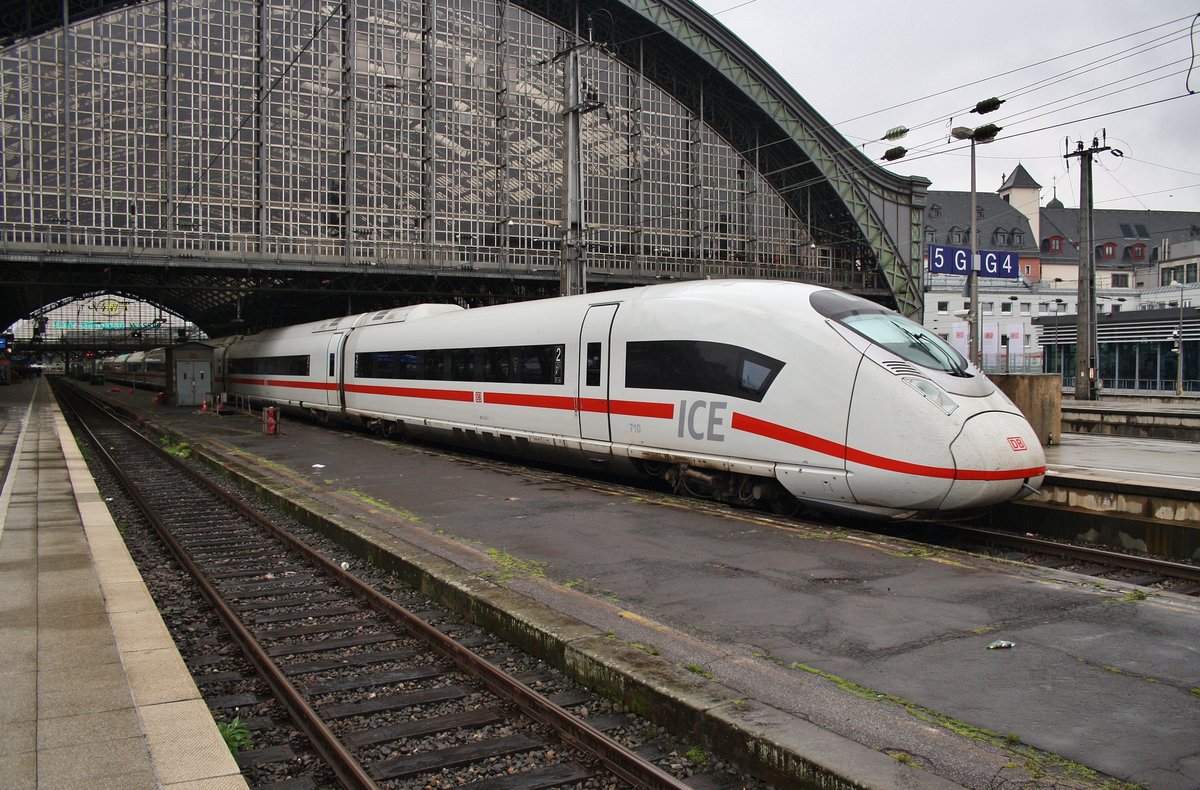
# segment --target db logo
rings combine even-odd
[[[1025,451],[1028,449],[1026,444],[1021,437],[1008,437],[1007,440],[1013,451]]]

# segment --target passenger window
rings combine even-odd
[[[599,342],[588,342],[587,347],[586,376],[586,386],[592,387],[601,385],[601,354],[602,344]]]

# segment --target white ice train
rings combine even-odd
[[[1041,485],[1046,461],[1037,435],[1013,403],[953,348],[916,323],[869,301],[842,292],[794,283],[716,280],[661,285],[473,309],[441,304],[411,306],[217,340],[216,383],[226,391],[263,404],[277,404],[361,420],[384,430],[498,451],[663,478],[690,493],[742,504],[786,507],[796,502],[884,517],[930,516],[974,510],[1024,496]]]

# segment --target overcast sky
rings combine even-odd
[[[1006,0],[1002,3],[930,0],[907,4],[881,0],[805,0],[694,0],[750,46],[851,143],[878,162],[888,147],[908,148],[907,158],[885,166],[897,173],[929,177],[935,190],[970,190],[969,144],[947,140],[950,125],[976,127],[991,121],[1004,128],[994,142],[976,148],[978,191],[995,191],[1019,162],[1043,188],[1042,205],[1055,194],[1068,207],[1079,206],[1079,159],[1064,160],[1064,153],[1107,132],[1107,144],[1124,154],[1100,153],[1092,166],[1096,208],[1200,211],[1200,60],[1187,81],[1193,40],[1200,59],[1200,22],[1192,35],[1189,26],[1200,9],[1200,0]],[[997,111],[982,116],[968,112],[978,101],[994,96],[1007,100]],[[897,142],[880,141],[887,130],[902,125],[913,131]]]

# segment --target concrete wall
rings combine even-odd
[[[989,374],[989,378],[1007,395],[1024,414],[1031,424],[1035,432],[1046,446],[1059,444],[1061,437],[1061,417],[1062,409],[1061,378],[1052,374]]]

